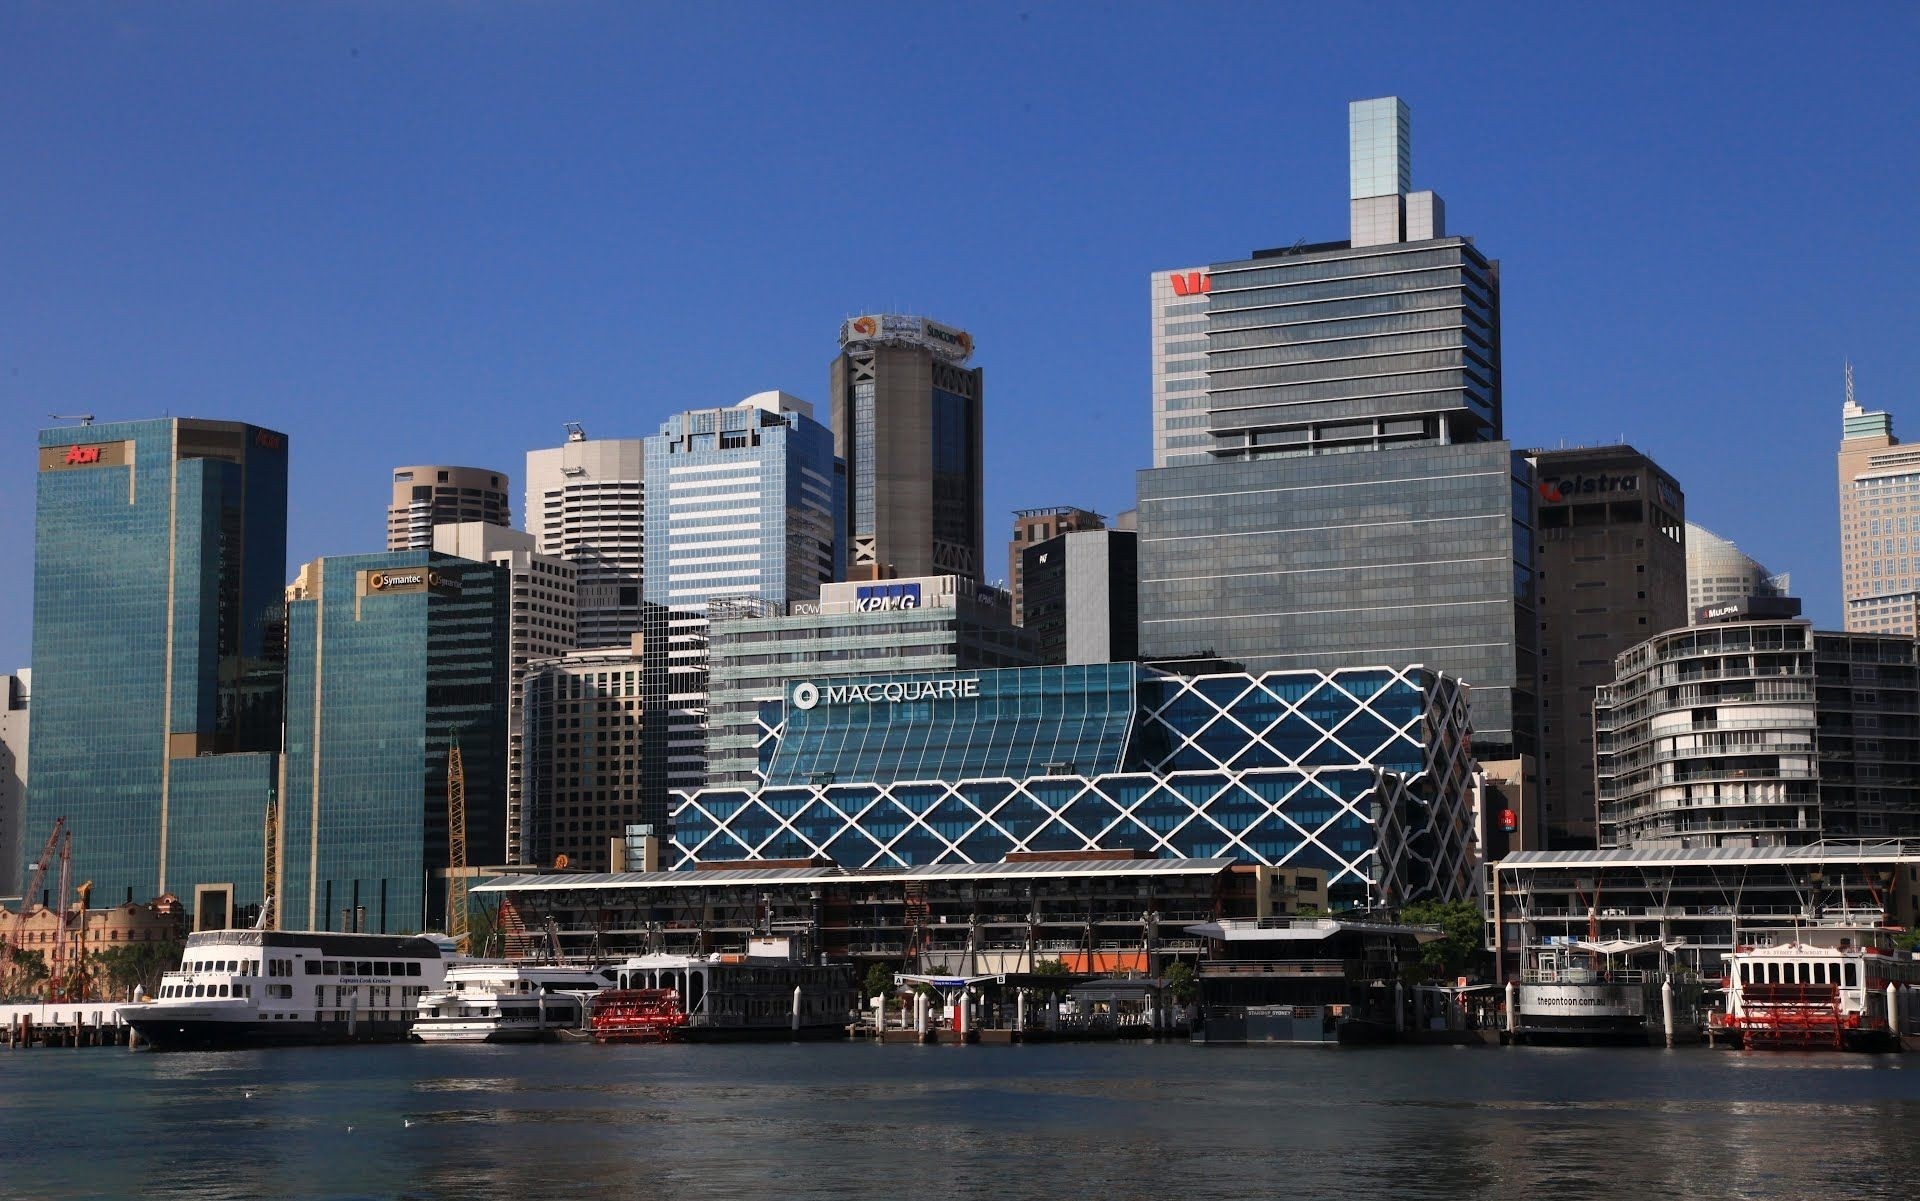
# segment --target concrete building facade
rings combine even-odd
[[[387,550],[432,549],[435,527],[465,522],[481,522],[502,527],[511,526],[508,476],[493,469],[439,465],[416,465],[396,468],[392,474],[392,497],[388,512]]]
[[[1067,506],[1019,510],[1014,513],[1013,533],[1008,548],[1008,588],[1011,598],[1014,624],[1025,625],[1023,552],[1028,547],[1071,530],[1095,530],[1107,528],[1104,517],[1091,511]]]
[[[850,319],[840,328],[840,351],[830,369],[831,417],[837,455],[846,463],[848,478],[846,552],[848,577],[858,579],[904,578],[953,573],[978,581],[985,580],[983,517],[983,371],[966,366],[975,346],[969,333],[921,317],[874,313]]]
[[[575,648],[577,638],[576,615],[577,570],[572,561],[534,551],[537,541],[529,533],[489,524],[476,522],[436,527],[433,548],[436,552],[506,568],[510,587],[509,679],[506,760],[507,845],[505,862],[522,863],[521,832],[523,757],[523,685],[531,663],[564,655]]]
[[[1207,412],[1206,358],[1210,276],[1205,266],[1156,271],[1150,276],[1153,466],[1157,468],[1203,462],[1212,443]]]
[[[1082,664],[1132,661],[1138,658],[1138,534],[1112,530],[1082,530],[1063,533],[1024,549],[1029,614],[1026,625],[1034,632],[1041,664]]]
[[[1894,435],[1891,414],[1866,410],[1854,400],[1852,370],[1849,364],[1843,413],[1843,437],[1837,455],[1843,592],[1846,630],[1913,635],[1920,633],[1920,446],[1904,446]]]
[[[1688,620],[1684,496],[1678,482],[1650,459],[1627,445],[1532,452],[1538,492],[1537,588],[1541,662],[1540,804],[1548,848],[1596,846],[1598,814],[1592,704],[1598,688],[1613,683],[1615,656],[1657,632],[1683,626]]]
[[[1830,838],[1910,838],[1920,834],[1920,665],[1913,637],[1816,631],[1803,619],[1750,620],[1752,605],[1727,620],[1663,632],[1617,656],[1615,682],[1600,689],[1595,704],[1601,846],[1639,849],[1798,846]]]
[[[16,673],[0,677],[0,896],[16,896],[24,886],[24,866],[28,853],[24,824],[29,762],[29,726],[31,670],[23,667]]]
[[[657,814],[650,818],[643,798],[644,690],[642,654],[636,648],[580,651],[532,667],[525,684],[525,760],[522,861],[580,871],[618,870],[609,850],[630,825],[661,821]]]
[[[643,594],[645,521],[644,504],[645,444],[643,439],[588,439],[582,426],[570,425],[567,440],[559,447],[528,451],[526,463],[526,527],[536,540],[535,551],[572,562],[576,570],[576,645],[583,649],[625,648],[644,627]]]

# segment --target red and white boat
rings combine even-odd
[[[1920,966],[1911,953],[1895,949],[1889,929],[1862,925],[1820,925],[1755,933],[1725,957],[1724,1006],[1708,1018],[1709,1041],[1718,1044],[1764,1050],[1899,1050],[1902,1036],[1920,1030]]]

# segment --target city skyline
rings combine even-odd
[[[576,419],[596,438],[644,438],[668,415],[777,387],[824,406],[838,323],[866,311],[921,312],[972,332],[986,376],[986,527],[1018,508],[1071,503],[1114,514],[1132,506],[1134,469],[1152,465],[1149,274],[1246,247],[1340,238],[1347,100],[1398,94],[1427,131],[1417,172],[1503,263],[1507,432],[1517,448],[1630,441],[1671,469],[1689,492],[1689,515],[1794,579],[1817,626],[1840,625],[1837,519],[1829,483],[1845,357],[1854,360],[1860,403],[1902,418],[1920,402],[1920,352],[1904,337],[1900,200],[1917,180],[1911,156],[1884,153],[1916,115],[1897,73],[1917,22],[1908,14],[1858,14],[1843,35],[1781,12],[1739,31],[1688,13],[1599,49],[1576,22],[1537,18],[1508,29],[1474,13],[1434,44],[1382,46],[1383,25],[1287,16],[1291,36],[1323,39],[1329,52],[1203,124],[1149,86],[1191,60],[1244,78],[1259,60],[1258,13],[1211,19],[1144,13],[1092,30],[1066,10],[984,10],[959,23],[952,70],[1005,85],[947,89],[870,50],[858,86],[795,52],[831,35],[785,13],[723,40],[661,18],[639,25],[591,5],[532,32],[499,11],[460,29],[444,62],[418,63],[437,18],[351,11],[147,25],[17,11],[0,18],[0,99],[23,119],[0,129],[0,145],[31,183],[0,202],[17,239],[0,324],[14,333],[0,367],[0,409],[8,418],[0,512],[30,514],[34,433],[55,412],[134,420],[192,413],[286,430],[292,450],[288,562],[379,550],[391,469],[420,458],[514,469]],[[0,671],[29,665],[30,589],[0,593]],[[806,117],[770,110],[744,82],[777,63],[810,101]],[[1501,66],[1470,98],[1457,87],[1446,48],[1457,40]],[[957,24],[932,15],[872,14],[879,44]],[[857,117],[904,173],[887,186],[863,174]],[[681,52],[656,81],[617,71],[640,44]],[[538,86],[501,94],[496,79],[526,46]],[[933,145],[878,114],[943,111]],[[0,555],[31,561],[31,521],[0,525]],[[1258,136],[1273,148],[1202,171],[1185,165]],[[152,60],[178,72],[151,96],[128,66]],[[1829,271],[1807,273],[1803,255],[1753,251],[1816,244]],[[650,132],[678,88],[704,103],[676,104],[670,131]],[[237,116],[232,101],[256,93],[274,102]],[[664,170],[681,190],[637,187]]]

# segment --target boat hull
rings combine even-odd
[[[123,1013],[125,1019],[144,1043],[159,1051],[227,1050],[263,1047],[338,1045],[405,1041],[410,1035],[410,1020],[358,1020],[351,1022],[281,1021],[242,1020],[230,1017]]]

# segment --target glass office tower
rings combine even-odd
[[[281,433],[237,422],[163,419],[42,430],[39,437],[34,596],[34,716],[30,728],[30,777],[24,845],[35,854],[57,817],[65,816],[73,833],[73,879],[94,881],[96,902],[119,903],[173,893],[197,907],[199,925],[218,928],[261,900],[264,819],[274,785],[282,700],[282,598],[286,546],[287,438]]]
[[[470,866],[500,864],[505,856],[506,802],[505,773],[509,628],[509,570],[422,550],[318,559],[304,568],[288,608],[288,702],[278,890],[282,928],[398,933],[444,928],[445,874],[449,863],[448,750],[457,738],[464,766],[467,861]]]
[[[1403,102],[1383,97],[1350,106],[1350,238],[1342,242],[1294,245],[1211,266],[1206,273],[1206,461],[1141,472],[1139,482],[1141,653],[1144,660],[1230,662],[1252,670],[1418,663],[1471,684],[1476,752],[1485,760],[1533,753],[1538,626],[1533,613],[1533,490],[1530,464],[1502,439],[1498,267],[1465,238],[1445,235],[1443,204],[1432,192],[1410,192],[1410,122]]]

